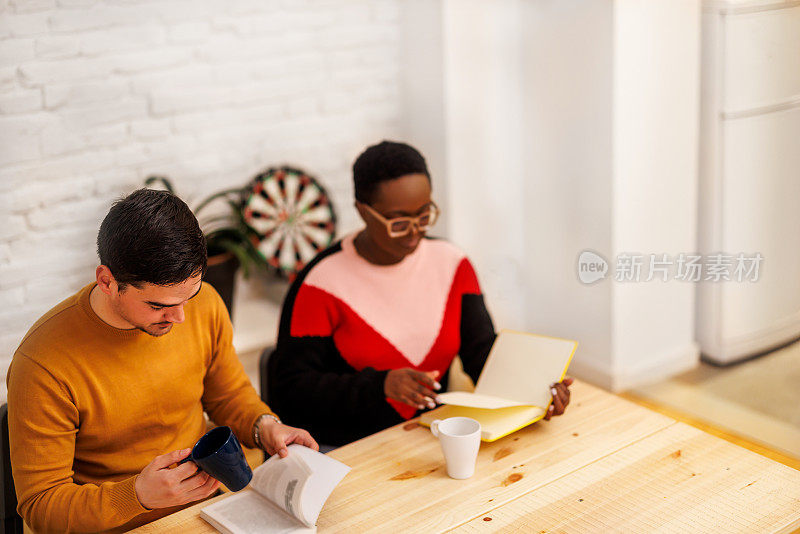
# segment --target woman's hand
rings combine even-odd
[[[425,372],[418,371],[411,368],[403,368],[389,371],[384,382],[384,392],[387,397],[419,409],[436,407],[436,395],[435,391],[441,389],[441,385],[436,381],[439,376],[439,371]]]
[[[573,378],[567,377],[562,381],[551,385],[551,392],[553,396],[553,401],[549,407],[544,419],[548,420],[553,416],[557,416],[563,414],[570,400],[570,392],[568,388],[573,382]]]

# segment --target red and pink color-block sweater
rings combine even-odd
[[[492,321],[486,309],[476,275],[464,253],[445,240],[423,239],[416,251],[397,264],[387,266],[373,265],[356,253],[351,234],[321,253],[302,271],[291,286],[282,310],[277,347],[269,362],[269,404],[287,424],[307,429],[321,443],[337,445],[353,441],[414,416],[417,409],[385,397],[384,380],[389,370],[408,367],[424,371],[439,371],[444,390],[448,370],[455,356],[460,355],[464,369],[474,380],[478,378],[495,337]]]

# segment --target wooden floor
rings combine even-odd
[[[741,436],[734,434],[691,416],[630,393],[620,393],[619,396],[684,423],[688,424],[713,435],[795,469],[800,471],[800,459],[785,454],[749,440]]]

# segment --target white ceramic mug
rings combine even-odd
[[[439,439],[446,463],[448,476],[455,479],[468,479],[474,474],[477,455],[480,446],[481,428],[479,421],[466,417],[452,417],[442,420],[434,420],[430,426],[431,432]]]

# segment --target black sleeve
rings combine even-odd
[[[479,294],[463,294],[462,299],[460,333],[461,343],[459,353],[464,370],[476,384],[496,336],[491,318],[485,306],[483,296]]]
[[[269,361],[269,382],[268,397],[270,406],[286,424],[307,429],[318,442],[329,445],[341,445],[361,438],[403,421],[402,417],[385,401],[384,381],[388,371],[377,371],[370,366],[358,372],[342,358],[330,337],[305,337],[279,340],[278,346]]]

